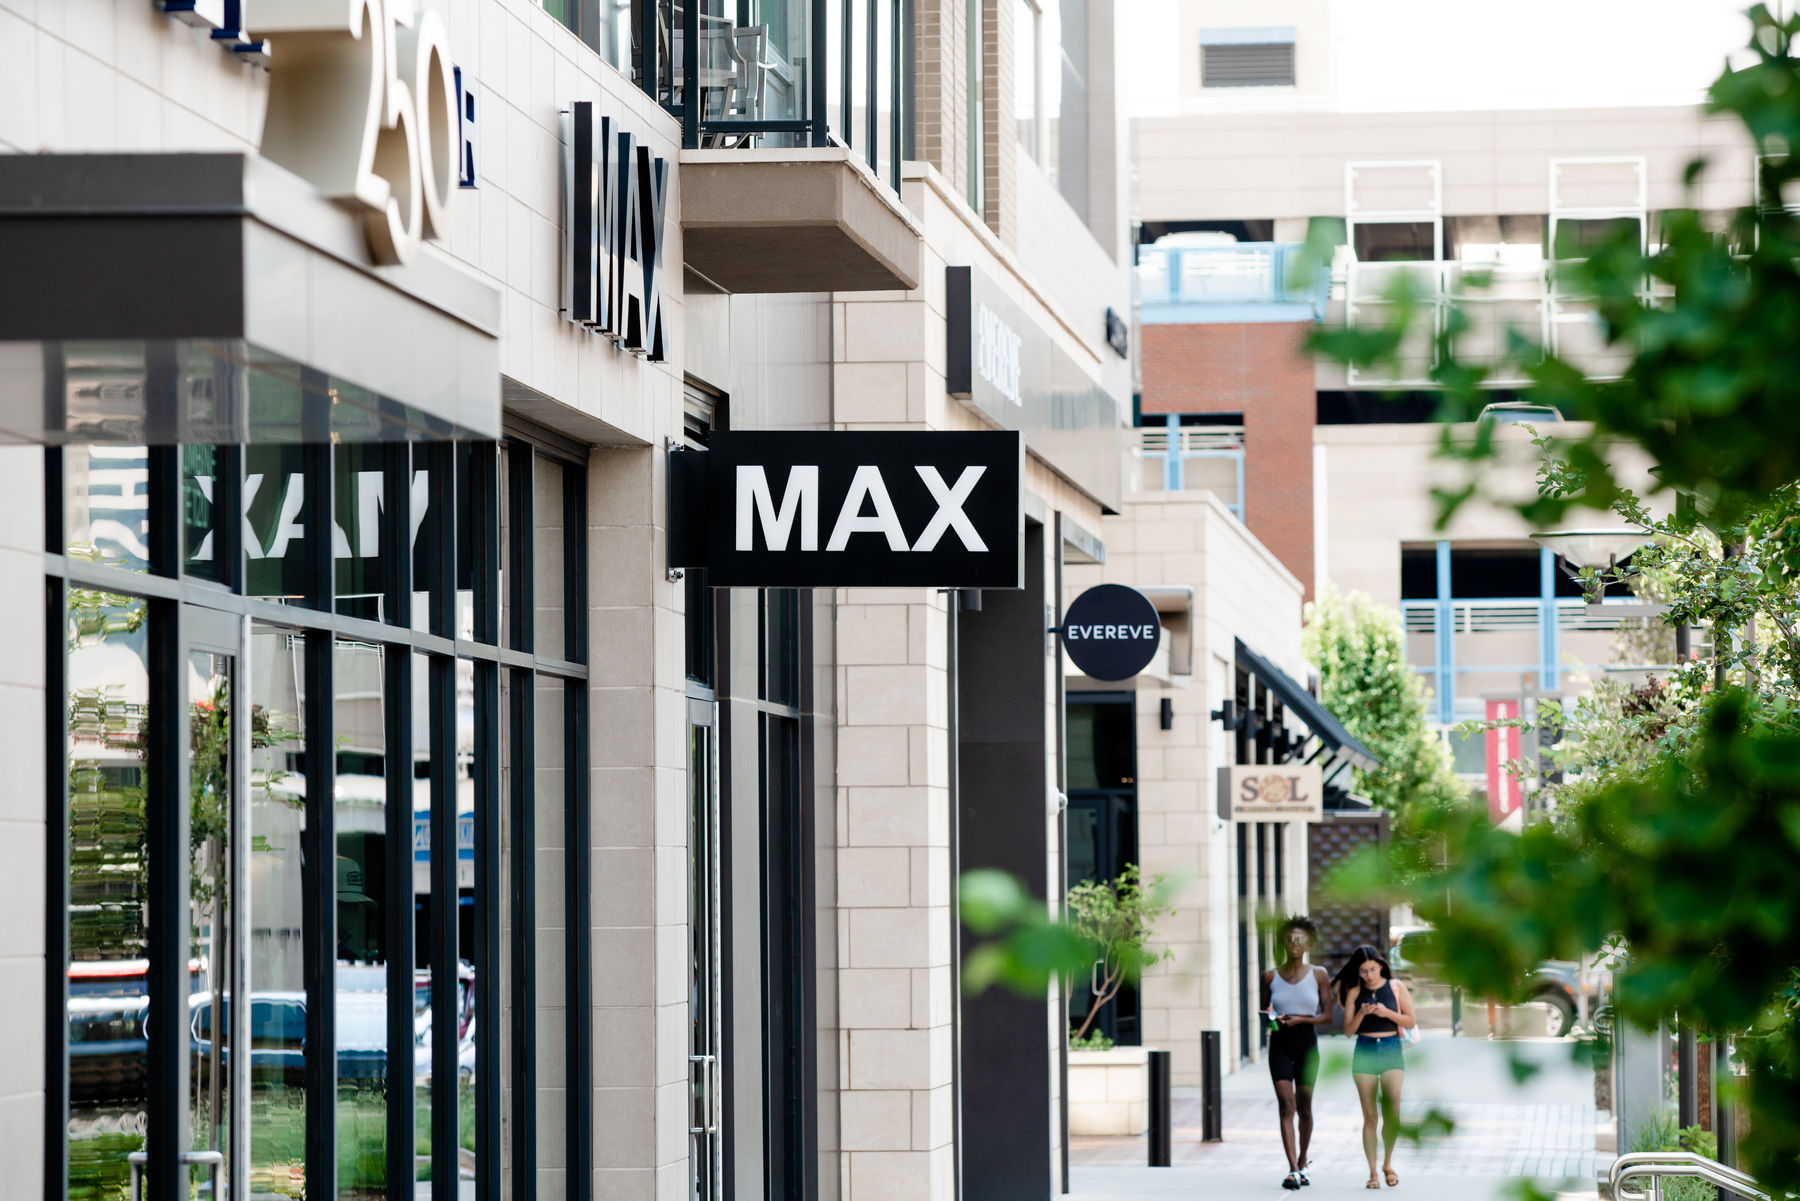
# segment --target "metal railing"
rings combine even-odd
[[[1293,272],[1303,246],[1296,243],[1241,243],[1206,246],[1146,246],[1139,249],[1136,276],[1141,305],[1195,305],[1237,303],[1291,303],[1309,305],[1315,320],[1323,318],[1330,287],[1329,270],[1322,267],[1311,281],[1295,281]]]
[[[1535,598],[1451,600],[1451,631],[1458,634],[1525,633],[1539,628],[1542,602]],[[1605,632],[1618,629],[1634,613],[1609,613],[1605,605],[1591,605],[1578,598],[1559,598],[1555,601],[1557,629],[1566,632]],[[1431,635],[1437,632],[1439,602],[1431,600],[1401,601],[1406,633]]]
[[[1245,455],[1242,427],[1182,427],[1178,425],[1143,426],[1136,430],[1137,443],[1132,452],[1142,463],[1154,464],[1155,478],[1140,476],[1140,484],[1145,491],[1179,492],[1189,487],[1185,466],[1191,460],[1226,460],[1233,464],[1235,483],[1232,495],[1219,497],[1239,520],[1243,519]]]
[[[1737,1170],[1692,1152],[1641,1152],[1620,1156],[1614,1162],[1608,1175],[1614,1201],[1662,1201],[1662,1180],[1669,1178],[1691,1178],[1706,1181],[1739,1197],[1770,1201],[1771,1195],[1760,1187],[1753,1178]],[[1647,1187],[1623,1190],[1620,1185],[1637,1180],[1645,1181]]]

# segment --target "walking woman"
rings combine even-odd
[[[1334,986],[1345,1008],[1344,1034],[1356,1038],[1351,1069],[1363,1110],[1363,1146],[1371,1172],[1365,1188],[1380,1189],[1382,1176],[1390,1188],[1399,1184],[1391,1162],[1399,1131],[1399,1111],[1404,1074],[1401,1030],[1415,1027],[1412,1002],[1405,984],[1394,979],[1389,965],[1372,946],[1359,946],[1335,979]],[[1377,1175],[1378,1108],[1380,1119],[1379,1139],[1384,1153]]]
[[[1311,1183],[1307,1176],[1308,1150],[1313,1129],[1312,1097],[1319,1066],[1317,1028],[1332,1023],[1332,998],[1326,971],[1305,961],[1318,929],[1306,916],[1292,916],[1282,925],[1281,939],[1286,958],[1280,966],[1262,973],[1261,1008],[1271,1024],[1267,1058],[1278,1103],[1280,1133],[1290,1170],[1281,1187],[1294,1191]],[[1294,1127],[1298,1115],[1298,1143]]]

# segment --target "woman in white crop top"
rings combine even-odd
[[[1317,1028],[1332,1024],[1332,996],[1325,971],[1305,961],[1318,929],[1306,916],[1292,916],[1281,927],[1281,940],[1286,962],[1262,974],[1261,1007],[1269,1028],[1267,1055],[1278,1104],[1280,1133],[1291,1170],[1281,1186],[1294,1191],[1311,1183],[1306,1174],[1308,1149],[1313,1128],[1311,1101],[1318,1070]]]

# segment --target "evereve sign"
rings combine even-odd
[[[661,302],[669,175],[667,162],[642,144],[613,117],[597,113],[594,102],[576,101],[563,116],[565,204],[564,316],[568,320],[614,340],[621,348],[656,362],[666,358],[667,338]]]
[[[672,460],[671,562],[673,566],[705,568],[713,586],[909,586],[1015,588],[1021,586],[1022,521],[1019,494],[1023,450],[1019,434],[996,432],[724,432],[713,434],[709,451],[676,452]]]

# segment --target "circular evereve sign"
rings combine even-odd
[[[1161,622],[1152,602],[1138,590],[1120,584],[1102,584],[1084,591],[1066,608],[1061,628],[1064,649],[1076,666],[1091,679],[1113,682],[1129,679],[1144,669],[1154,657],[1160,641]]]

